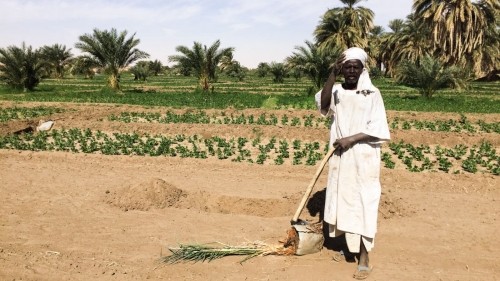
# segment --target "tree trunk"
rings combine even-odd
[[[200,85],[204,91],[208,91],[208,90],[210,86],[208,78],[208,75],[204,74],[203,73],[200,77]]]
[[[119,82],[119,74],[114,74],[116,73],[112,74],[111,74],[108,79],[108,85],[109,85],[111,89],[115,90],[119,90],[120,89]]]

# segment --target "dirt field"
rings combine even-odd
[[[97,154],[0,150],[0,280],[335,280],[352,280],[355,263],[334,263],[331,258],[334,251],[325,247],[320,253],[303,256],[273,256],[257,257],[240,264],[241,257],[228,257],[207,263],[160,264],[158,259],[180,243],[204,243],[217,241],[234,245],[254,241],[276,244],[283,238],[302,195],[318,166],[237,163],[224,160],[137,156],[108,156]],[[500,245],[496,240],[499,228],[500,177],[487,173],[448,174],[443,172],[412,173],[402,168],[382,169],[383,188],[376,245],[370,257],[374,270],[368,280],[500,280]],[[111,132],[148,132],[152,134],[191,134],[229,136],[253,136],[255,125],[130,124],[106,121],[106,116],[123,111],[166,111],[162,109],[101,105],[66,105],[46,104],[75,110],[57,114],[55,128],[87,128]],[[473,144],[486,139],[500,150],[499,134],[468,134],[404,131],[392,131],[393,140],[403,140],[416,144]],[[324,140],[329,135],[326,129],[265,126],[259,129],[263,135],[310,140]],[[326,178],[324,172],[317,183],[311,201],[301,217],[311,220],[318,220]],[[389,117],[406,116],[426,120],[456,118],[457,114],[389,112]],[[12,121],[1,125],[0,133],[4,134],[16,127],[21,127],[28,121]],[[471,120],[480,119],[490,122],[499,122],[500,115],[467,115]],[[312,113],[303,111],[285,111],[292,116]],[[0,106],[7,107],[15,104],[3,101]],[[25,103],[17,106],[33,106],[41,104]]]

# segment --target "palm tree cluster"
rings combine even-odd
[[[23,43],[21,47],[11,46],[4,48],[0,48],[0,79],[11,87],[32,91],[39,84],[41,77],[64,78],[64,74],[68,69],[72,75],[82,74],[89,78],[94,76],[96,69],[103,70],[109,74],[108,85],[115,90],[120,89],[119,82],[120,73],[127,67],[136,61],[149,57],[147,53],[136,48],[140,41],[134,38],[135,34],[127,38],[127,30],[118,33],[116,29],[106,30],[94,29],[93,34],[85,34],[79,37],[80,41],[74,45],[85,54],[74,58],[70,50],[63,45],[55,44],[51,46],[44,46],[35,50]],[[149,62],[148,69],[156,76],[163,68],[160,61]]]
[[[47,76],[60,79],[64,78],[65,67],[70,65],[71,61],[73,57],[71,53],[71,49],[66,49],[66,46],[57,44],[50,46],[45,46],[40,49],[41,55],[42,61],[43,59],[45,65],[44,69]]]
[[[342,51],[353,46],[364,48],[370,56],[369,66],[378,73],[394,78],[403,83],[416,85],[409,76],[422,77],[429,69],[445,76],[455,75],[453,79],[444,79],[431,85],[442,85],[441,81],[448,81],[447,86],[459,87],[458,78],[497,79],[500,72],[500,2],[496,0],[413,0],[413,12],[404,19],[393,19],[389,25],[390,31],[385,32],[382,27],[373,25],[374,11],[360,5],[363,0],[339,0],[344,6],[329,9],[322,15],[313,33],[315,41],[305,41],[305,46],[296,46],[294,51],[284,62],[260,63],[255,72],[260,78],[272,73],[275,82],[281,83],[290,75],[298,79],[304,75],[310,79],[315,90],[321,88],[333,64]],[[0,79],[13,87],[32,90],[44,76],[61,79],[68,70],[73,74],[80,74],[92,79],[96,70],[103,71],[109,75],[108,83],[111,88],[118,90],[120,73],[134,63],[140,62],[130,69],[137,79],[145,80],[148,75],[158,75],[164,69],[159,60],[138,62],[150,55],[136,48],[140,42],[134,35],[127,37],[127,31],[118,32],[115,28],[108,30],[94,29],[92,34],[81,35],[75,46],[84,54],[75,58],[66,46],[57,44],[34,50],[28,46],[0,48]],[[192,47],[176,46],[178,54],[168,57],[178,74],[197,76],[202,89],[207,90],[220,73],[242,81],[248,71],[233,58],[234,47],[222,48],[220,40],[216,40],[212,45],[207,46],[195,41]],[[456,71],[456,69],[469,70],[469,74],[464,71]],[[416,70],[423,72],[415,75]]]
[[[342,50],[354,46],[364,48],[369,54],[372,60],[369,64],[376,69],[383,70],[385,75],[395,78],[402,83],[415,86],[420,83],[410,82],[412,78],[425,76],[431,69],[440,75],[428,76],[436,80],[429,84],[436,88],[431,92],[420,87],[423,96],[431,97],[435,89],[445,86],[464,87],[464,83],[458,81],[467,77],[476,78],[486,76],[498,79],[500,64],[500,30],[499,26],[500,4],[497,0],[414,0],[413,11],[405,20],[399,19],[392,20],[389,25],[392,31],[386,32],[379,26],[373,26],[373,11],[358,5],[362,0],[339,0],[346,6],[329,9],[321,18],[314,32],[315,42],[306,42],[306,47],[298,46],[292,56],[287,58],[287,68],[300,68],[311,78],[316,88],[320,88],[328,73],[325,69],[325,62],[333,62]],[[457,69],[470,69],[470,74],[461,71]]]
[[[496,0],[482,0],[478,1],[464,0],[414,0],[413,13],[404,21],[392,21],[390,25],[392,32],[387,33],[382,36],[382,50],[381,56],[390,74],[394,75],[398,64],[408,60],[418,65],[425,56],[431,56],[439,60],[445,67],[458,66],[471,71],[475,77],[482,77],[498,70],[500,65],[499,17],[500,13],[500,3]]]
[[[25,91],[33,91],[40,81],[40,76],[43,66],[43,62],[41,58],[41,52],[37,49],[33,50],[32,46],[26,46],[26,44],[22,43],[21,47],[14,46],[10,46],[6,48],[0,48],[0,80],[3,81],[10,86],[17,89],[22,89]]]
[[[134,76],[134,80],[139,80],[146,81],[148,76],[153,75],[153,76],[157,76],[164,71],[164,68],[162,64],[159,60],[156,60],[152,61],[140,61],[134,65],[134,66],[129,69],[130,71]]]

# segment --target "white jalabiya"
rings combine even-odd
[[[335,84],[332,90],[332,102],[328,111],[319,110],[323,115],[332,119],[330,138],[330,146],[336,139],[362,133],[378,138],[378,142],[359,142],[349,149],[333,155],[329,162],[329,172],[325,203],[324,219],[330,226],[330,236],[334,237],[346,233],[346,239],[350,252],[359,253],[361,238],[368,252],[372,249],[377,226],[378,207],[381,193],[380,176],[380,144],[390,139],[390,135],[383,100],[379,90],[371,84],[370,92],[366,95],[353,90],[344,90],[340,84]],[[320,108],[321,90],[315,97],[318,108]],[[339,103],[335,105],[333,95],[337,91]]]

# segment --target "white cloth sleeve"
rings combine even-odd
[[[321,108],[321,94],[322,90],[321,90],[315,94],[315,102],[318,109],[323,117],[329,117],[333,116],[334,112],[335,112],[335,108],[332,101],[329,108],[327,109],[329,110],[325,110]],[[333,98],[332,96],[332,100],[333,102]]]
[[[368,121],[362,133],[378,138],[379,141],[369,142],[375,144],[380,144],[390,140],[390,133],[388,124],[384,105],[383,100],[379,91],[378,90],[372,93],[373,97],[373,101],[372,108]]]

